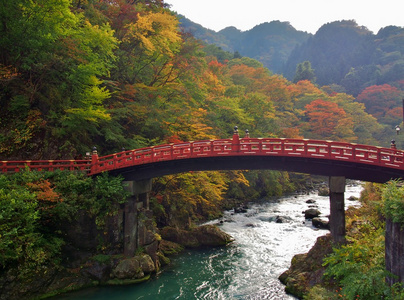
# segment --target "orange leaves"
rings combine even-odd
[[[288,88],[295,97],[303,96],[305,94],[322,94],[321,90],[316,87],[313,83],[308,80],[301,80],[296,83],[297,84],[289,85]]]
[[[286,128],[282,129],[282,137],[289,138],[303,138],[303,137],[300,133],[300,132],[299,128],[293,127],[295,128]]]
[[[223,67],[224,65],[220,63],[216,60],[213,60],[208,63],[208,64],[210,71],[211,71],[216,74],[221,74],[223,71]]]
[[[54,190],[51,183],[47,180],[41,179],[40,181],[31,183],[27,183],[27,187],[33,192],[36,194],[37,199],[41,202],[61,202],[63,201],[60,195],[56,192]]]
[[[17,77],[18,75],[16,68],[9,66],[5,66],[2,64],[0,64],[0,81],[8,81],[13,79]]]
[[[317,135],[316,138],[323,138],[327,139],[331,138],[335,135],[337,126],[340,125],[340,121],[345,120],[346,112],[335,103],[321,100],[322,99],[318,99],[305,106],[306,110],[306,115],[309,119],[310,128],[313,133]]]

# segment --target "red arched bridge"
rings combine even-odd
[[[125,151],[100,157],[95,152],[89,160],[55,160],[21,161],[0,161],[0,171],[4,173],[17,172],[21,169],[28,168],[32,170],[79,170],[87,172],[91,176],[107,171],[113,174],[121,174],[127,180],[142,180],[180,172],[210,170],[238,170],[269,169],[305,173],[328,176],[343,176],[347,178],[375,182],[385,182],[391,179],[404,178],[404,152],[396,149],[340,142],[305,139],[273,138],[240,138],[236,132],[231,139],[224,139],[182,142]]]

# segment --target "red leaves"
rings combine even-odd
[[[401,92],[395,87],[391,86],[388,84],[384,84],[382,85],[375,85],[368,87],[359,94],[357,98],[358,102],[364,103],[366,107],[366,111],[374,116],[379,119],[379,120],[385,116],[387,111],[391,109],[396,107],[401,106]]]

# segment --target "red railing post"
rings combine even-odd
[[[232,152],[239,152],[240,150],[240,142],[238,130],[238,126],[235,126],[234,129],[233,137],[232,142]]]
[[[95,147],[93,147],[92,155],[91,157],[91,161],[90,174],[95,174],[97,172],[98,168],[98,155],[97,148]]]

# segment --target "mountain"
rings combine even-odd
[[[183,16],[179,16],[182,30],[192,34],[197,38],[208,44],[214,44],[226,51],[233,52],[239,52],[242,56],[246,56],[260,61],[266,67],[275,73],[282,73],[284,66],[290,54],[296,46],[303,43],[309,39],[312,35],[306,32],[298,31],[288,22],[273,21],[268,23],[264,23],[256,26],[250,30],[244,32],[234,27],[228,27],[218,32],[204,28],[200,25],[193,22]]]
[[[207,44],[214,44],[224,50],[231,52],[237,52],[241,55],[256,59],[273,72],[284,75],[288,80],[293,80],[297,65],[306,61],[310,61],[319,85],[332,85],[337,89],[356,96],[367,87],[374,85],[390,84],[401,89],[404,84],[404,27],[387,26],[375,34],[363,26],[359,26],[354,20],[345,20],[332,22],[325,24],[313,35],[306,32],[298,31],[287,22],[274,21],[258,25],[250,30],[244,32],[234,27],[228,27],[218,32],[207,29],[191,21],[184,16],[180,16],[182,30],[190,33]]]
[[[375,35],[365,27],[358,25],[354,20],[344,20],[324,24],[317,32],[304,43],[296,47],[289,57],[282,73],[289,79],[293,78],[296,69],[296,65],[305,61],[310,61],[316,75],[318,84],[322,86],[335,84],[343,87],[347,93],[357,96],[367,86],[387,84],[396,85],[404,79],[404,28],[395,26],[388,26],[382,29]]]

